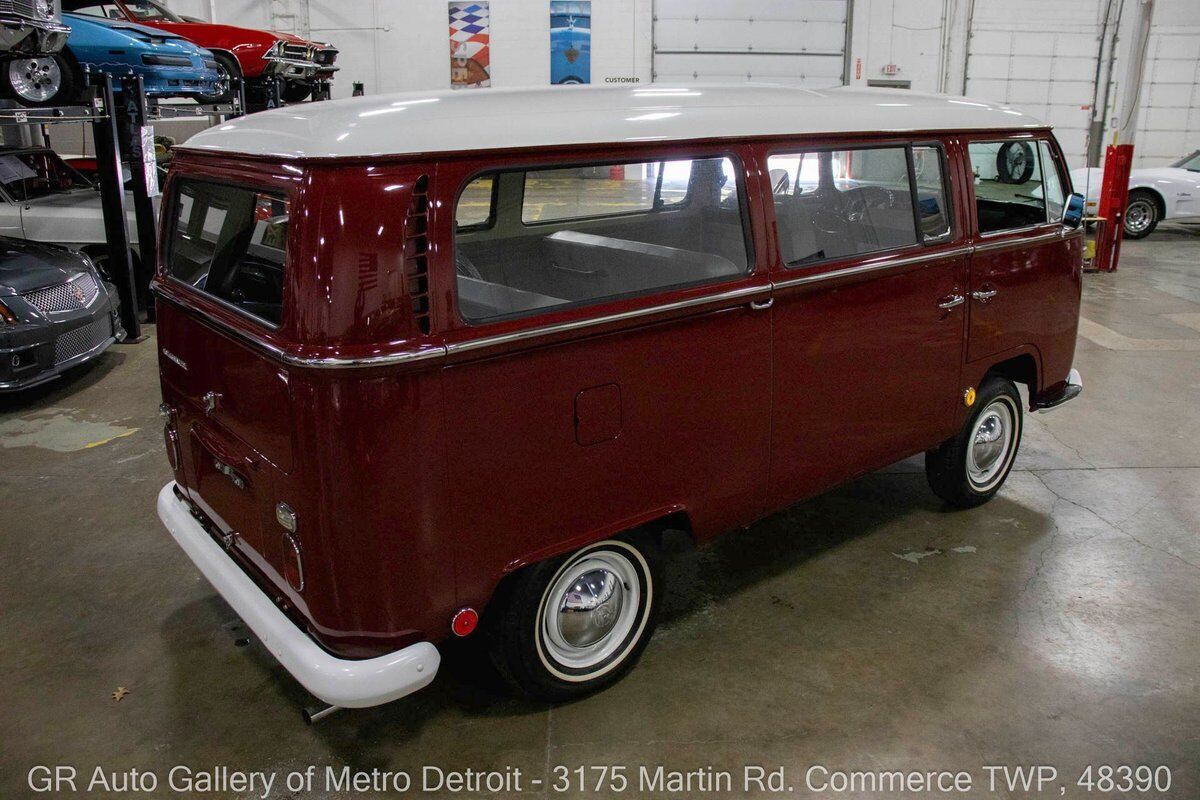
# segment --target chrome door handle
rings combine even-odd
[[[982,303],[984,303],[996,296],[998,290],[992,289],[985,290],[972,291],[971,295],[974,299]]]
[[[940,309],[947,310],[951,309],[965,302],[965,296],[957,294],[953,294],[944,298],[937,304]]]
[[[750,301],[749,306],[752,310],[759,311],[770,309],[773,306],[774,298],[772,297],[762,301]]]
[[[221,394],[211,391],[205,393],[202,399],[203,404],[206,414],[210,415],[215,411],[218,401],[221,397]]]

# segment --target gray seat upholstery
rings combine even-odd
[[[568,301],[563,299],[527,291],[467,276],[460,273],[457,277],[457,285],[459,308],[466,319],[483,319],[514,314],[560,305]]]
[[[781,254],[785,264],[796,264],[808,259],[816,260],[825,257],[808,209],[793,197],[777,198],[776,212]]]
[[[784,263],[792,264],[836,258],[883,249],[916,244],[915,222],[910,205],[900,202],[893,208],[865,207],[853,221],[841,207],[845,202],[815,195],[806,197],[776,197],[777,226]]]
[[[556,294],[579,299],[643,292],[661,287],[692,283],[739,274],[742,270],[733,261],[718,255],[665,246],[572,231],[559,231],[546,237],[543,241]]]
[[[871,249],[898,247],[916,243],[915,223],[911,205],[904,205],[896,208],[870,208],[865,211],[862,222],[856,226],[860,233],[860,237],[867,239],[859,252],[865,252]]]

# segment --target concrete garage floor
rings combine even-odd
[[[312,729],[302,725],[298,711],[307,696],[246,633],[163,530],[154,512],[154,497],[169,475],[160,439],[154,343],[115,348],[94,368],[23,398],[0,401],[0,610],[5,707],[0,724],[0,797],[27,797],[26,772],[36,764],[77,766],[82,789],[94,769],[154,771],[164,796],[169,768],[264,770],[278,775],[271,797],[290,796],[281,785],[288,771],[318,766],[318,790],[293,796],[373,796],[320,789],[323,767],[414,771],[431,764],[447,770],[520,768],[530,796],[558,796],[530,779],[553,779],[553,766],[628,764],[632,781],[624,796],[639,796],[638,766],[730,769],[737,798],[743,764],[783,766],[794,796],[807,796],[804,772],[813,764],[835,769],[965,770],[972,775],[976,796],[1027,796],[1027,792],[988,791],[986,765],[1054,765],[1060,776],[1043,796],[1090,796],[1074,784],[1087,764],[1165,765],[1173,770],[1172,798],[1200,797],[1200,449],[1200,246],[1196,233],[1165,228],[1146,241],[1126,243],[1120,274],[1087,277],[1077,364],[1086,382],[1083,396],[1054,414],[1030,416],[1018,465],[997,500],[970,512],[946,512],[926,488],[919,460],[909,460],[773,517],[700,553],[681,551],[672,557],[667,617],[638,668],[621,684],[584,702],[553,708],[514,699],[496,688],[471,648],[451,649],[433,687],[383,708],[336,714]],[[700,796],[692,789],[656,796]]]

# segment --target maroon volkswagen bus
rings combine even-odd
[[[968,508],[990,499],[1006,480],[1021,439],[1023,410],[1057,406],[1081,391],[1073,360],[1081,287],[1081,207],[1050,127],[1004,105],[910,92],[658,85],[635,89],[514,90],[359,98],[255,114],[205,131],[177,150],[167,183],[156,284],[165,438],[175,479],[158,496],[159,516],[199,569],[285,667],[314,695],[335,706],[369,706],[398,698],[429,684],[440,666],[436,643],[451,636],[485,635],[499,670],[521,691],[555,701],[613,683],[632,666],[650,637],[664,588],[656,550],[664,530],[683,530],[699,544],[881,466],[924,452],[930,488],[949,505]]]

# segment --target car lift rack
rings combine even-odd
[[[149,284],[157,259],[157,229],[153,199],[150,195],[146,171],[143,167],[142,127],[154,121],[168,119],[241,116],[246,108],[244,88],[240,79],[234,79],[231,103],[213,105],[181,104],[163,104],[146,97],[141,76],[115,76],[120,92],[114,92],[114,76],[101,72],[87,74],[89,101],[81,104],[57,107],[21,108],[11,101],[0,101],[0,125],[40,125],[44,140],[48,141],[48,125],[59,123],[91,123],[108,253],[108,277],[116,284],[120,300],[122,324],[127,334],[126,342],[142,341],[138,301],[145,301],[148,320],[154,320],[154,309],[149,297]],[[139,248],[140,275],[135,272],[131,255],[126,213],[126,195],[121,172],[122,160],[130,164],[131,179],[130,184]]]

